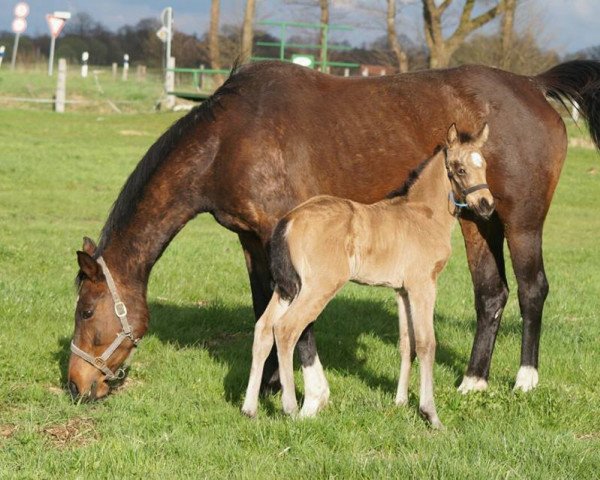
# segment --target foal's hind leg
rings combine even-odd
[[[411,367],[412,361],[415,355],[415,343],[413,326],[410,320],[410,306],[406,292],[402,290],[397,292],[397,298],[399,321],[399,329],[400,335],[399,344],[401,356],[401,364],[399,380],[395,402],[398,405],[406,405],[408,401],[408,391]]]
[[[422,415],[426,417],[434,428],[442,428],[443,426],[437,414],[434,400],[433,385],[433,373],[436,345],[433,321],[436,288],[434,283],[425,282],[420,284],[416,284],[408,291],[412,324],[415,337],[415,349],[419,360],[420,378],[420,389],[419,408]]]
[[[253,418],[257,412],[259,392],[261,384],[261,379],[265,361],[272,350],[274,342],[273,331],[273,325],[275,321],[283,315],[288,308],[288,303],[281,300],[277,291],[273,295],[271,300],[264,313],[258,321],[255,326],[254,338],[252,350],[252,363],[248,385],[244,403],[241,412]]]
[[[537,231],[531,232],[512,232],[508,242],[514,269],[518,284],[518,295],[523,324],[521,356],[521,365],[516,379],[515,390],[529,391],[537,386],[538,380],[538,359],[543,306],[549,290],[548,284],[544,269],[542,254],[542,233],[541,228]]]
[[[497,214],[493,215],[491,219],[486,222],[475,220],[472,214],[465,212],[461,221],[461,226],[465,242],[469,267],[471,274],[474,289],[477,318],[476,331],[467,372],[458,390],[462,393],[477,390],[486,390],[492,355],[503,309],[508,299],[508,288],[506,278],[503,251],[504,236],[502,224]]]
[[[294,300],[285,314],[275,323],[274,330],[279,360],[283,410],[287,414],[295,413],[297,406],[293,373],[293,349],[305,328],[314,321],[341,287],[332,287],[323,289],[323,285],[320,285],[318,291],[314,291],[309,287],[308,282],[303,279],[303,285],[299,294]],[[329,397],[329,388],[324,376],[319,359],[315,356],[312,370],[303,368],[305,387],[305,404],[300,415],[306,417],[313,416],[326,404]]]

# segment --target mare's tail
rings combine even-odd
[[[587,122],[591,137],[596,145],[600,150],[600,61],[575,60],[560,64],[533,78],[546,95],[556,99],[564,104],[564,99],[570,102],[577,103],[578,109]]]
[[[287,233],[289,222],[285,217],[278,222],[274,230],[269,247],[271,272],[275,283],[279,291],[280,297],[285,300],[290,301],[296,297],[301,287],[301,280],[292,262],[287,239]]]

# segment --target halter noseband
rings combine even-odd
[[[113,341],[100,356],[94,357],[82,350],[74,344],[74,341],[71,342],[71,349],[72,353],[78,356],[104,373],[107,380],[123,379],[125,375],[125,369],[121,366],[115,373],[107,366],[107,362],[112,355],[125,339],[129,338],[136,347],[141,338],[134,338],[131,326],[127,319],[127,308],[120,298],[117,291],[116,286],[104,259],[100,256],[97,261],[101,267],[114,303],[114,312],[121,322],[122,329]]]

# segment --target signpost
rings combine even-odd
[[[124,54],[123,65],[122,79],[123,81],[127,81],[128,77],[129,63],[129,56],[128,54]]]
[[[1,46],[0,47],[0,68],[2,64],[2,63],[5,53],[5,46],[3,45]]]
[[[81,74],[82,78],[87,78],[88,74],[88,66],[89,52],[85,51],[82,54],[82,61]]]
[[[27,3],[23,2],[20,2],[16,4],[13,12],[15,16],[15,18],[12,23],[12,29],[15,34],[15,40],[12,52],[11,67],[14,71],[15,66],[20,34],[24,32],[27,27],[27,23],[26,18],[29,14],[29,7]]]
[[[58,11],[51,14],[47,14],[46,18],[49,28],[51,36],[50,52],[49,56],[49,60],[48,75],[52,77],[53,71],[54,56],[55,44],[55,40],[60,34],[67,20],[71,18],[70,12]]]
[[[161,19],[163,26],[155,33],[161,41],[166,44],[166,57],[165,66],[167,65],[171,56],[172,27],[173,21],[173,11],[172,7],[166,7],[161,14]]]

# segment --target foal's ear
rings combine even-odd
[[[95,252],[97,247],[94,241],[88,237],[83,237],[83,243],[82,250],[86,253],[91,256],[93,256]]]
[[[88,278],[94,282],[98,281],[101,277],[101,268],[97,261],[90,256],[87,252],[81,251],[77,251],[77,257],[78,263],[82,273]]]
[[[478,149],[482,148],[484,144],[485,144],[489,136],[489,127],[487,123],[485,123],[481,130],[477,135],[473,141],[474,146]]]
[[[456,145],[458,142],[458,132],[455,124],[453,123],[449,129],[447,133],[447,141],[448,147],[452,147]]]

